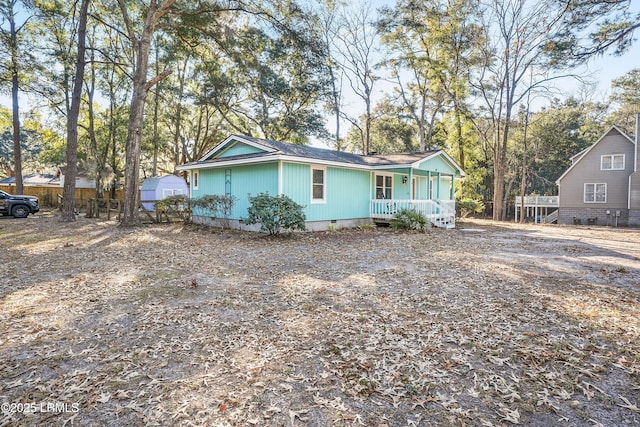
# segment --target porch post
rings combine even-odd
[[[278,172],[278,195],[282,195],[283,193],[283,165],[281,160],[277,162]]]
[[[454,176],[452,173],[451,177],[451,181],[450,196],[450,200],[455,200],[455,185]]]
[[[436,187],[437,195],[436,199],[439,200],[440,198],[441,176],[441,172],[437,172],[437,183]]]
[[[413,201],[413,168],[411,168],[409,169],[408,180],[408,187],[409,197],[408,197],[410,201]]]
[[[426,195],[426,199],[430,200],[431,198],[431,171],[428,171],[427,174],[427,180]]]

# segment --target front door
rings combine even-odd
[[[412,187],[411,198],[412,200],[416,200],[417,188],[417,184],[416,177],[413,177],[412,180]]]

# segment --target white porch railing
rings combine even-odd
[[[533,217],[533,221],[536,223],[551,223],[557,221],[559,202],[559,196],[524,196],[524,207],[522,204],[522,197],[518,196],[515,199],[515,222],[518,222],[523,215],[529,218]],[[549,210],[551,210],[552,214],[549,214]]]
[[[370,205],[370,216],[374,219],[380,219],[391,220],[401,209],[408,209],[413,210],[422,214],[436,226],[451,228],[455,226],[455,200],[411,200],[389,199],[372,199]]]
[[[559,196],[524,196],[524,203],[525,207],[527,206],[550,207],[559,207]],[[516,196],[515,201],[515,206],[520,207],[521,205],[522,199],[520,196]]]

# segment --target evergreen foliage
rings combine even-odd
[[[392,227],[397,230],[412,230],[425,231],[431,227],[431,224],[428,220],[422,213],[409,209],[401,209],[390,222]]]
[[[230,217],[237,198],[233,196],[209,195],[205,195],[201,197],[192,199],[191,204],[193,210],[201,210],[209,216],[218,220],[222,228],[230,228]]]
[[[155,207],[156,211],[160,211],[170,217],[176,217],[185,222],[189,222],[191,217],[191,203],[189,198],[184,195],[174,195],[165,198],[155,203]]]
[[[244,223],[249,225],[256,224],[260,224],[260,231],[266,231],[271,235],[277,235],[284,231],[306,230],[305,224],[306,218],[303,211],[304,207],[298,204],[290,198],[284,195],[276,196],[271,196],[267,193],[261,193],[256,196],[249,196],[250,206],[248,209],[248,216]]]
[[[465,218],[469,215],[473,213],[480,213],[484,211],[485,207],[484,203],[481,200],[469,198],[464,198],[456,201],[456,207],[459,212],[460,218]]]

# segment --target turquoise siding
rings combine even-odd
[[[231,217],[233,219],[239,219],[246,218],[247,210],[249,206],[248,195],[254,196],[262,192],[267,192],[272,195],[277,195],[278,191],[278,176],[277,163],[264,164],[226,168],[231,170],[230,181],[230,185],[231,195],[236,197],[235,205]],[[225,179],[225,168],[218,169],[206,169],[200,170],[200,178],[199,189],[192,192],[192,197],[198,197],[204,195],[225,195],[226,188]]]
[[[393,198],[396,199],[405,200],[410,199],[410,184],[408,178],[408,170],[407,173],[394,174],[393,181]],[[402,184],[403,176],[407,176],[407,182]]]
[[[230,157],[234,156],[252,154],[263,152],[263,150],[257,148],[246,144],[240,143],[234,143],[229,147],[225,149],[219,154],[214,157],[219,158]]]
[[[438,172],[448,175],[454,175],[458,173],[457,169],[456,169],[448,162],[444,159],[439,156],[422,162],[418,166],[414,171],[414,173],[422,173],[418,171],[431,171],[433,176]]]
[[[426,177],[420,176],[416,176],[417,182],[418,180],[418,185],[416,198],[418,199],[422,199],[423,200],[428,198],[427,191],[427,185],[428,181]]]
[[[369,217],[369,171],[364,171],[330,167],[326,167],[325,178],[325,203],[311,203],[311,164],[283,163],[282,168],[282,192],[305,207],[305,213],[308,221],[337,220]]]

